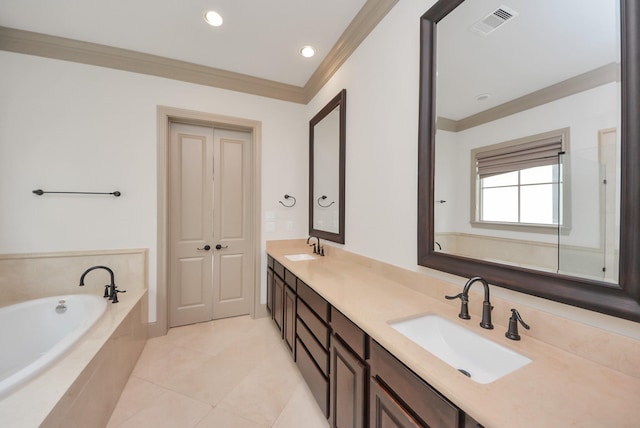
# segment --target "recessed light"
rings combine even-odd
[[[210,25],[213,26],[217,27],[222,25],[223,21],[223,20],[220,14],[214,11],[207,11],[204,16],[205,21]]]
[[[300,53],[303,57],[308,58],[310,58],[314,56],[315,54],[315,49],[311,46],[305,46],[300,49]]]
[[[491,95],[487,93],[479,95],[476,98],[477,101],[484,101],[490,98]]]

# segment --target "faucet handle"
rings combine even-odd
[[[126,290],[118,290],[117,287],[114,287],[110,300],[112,300],[112,303],[118,303],[119,301],[117,295],[119,293],[126,293]]]
[[[463,299],[464,295],[461,293],[458,294],[454,296],[450,296],[446,295],[444,297],[449,300],[459,299],[457,298]]]
[[[509,325],[508,330],[505,334],[506,337],[512,340],[520,340],[520,336],[518,333],[518,323],[520,323],[525,329],[529,330],[530,326],[524,322],[520,314],[516,309],[512,308],[511,310],[512,314],[509,320]]]
[[[445,295],[445,298],[449,300],[460,299],[461,301],[461,307],[460,312],[458,316],[462,319],[470,319],[470,317],[468,311],[468,302],[469,300],[467,295],[463,293],[460,293],[454,296],[449,296]]]

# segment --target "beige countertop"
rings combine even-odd
[[[640,427],[640,378],[613,369],[528,336],[526,330],[521,330],[522,341],[513,341],[506,338],[507,321],[494,318],[495,330],[486,330],[479,327],[479,315],[472,313],[472,319],[466,321],[458,318],[459,306],[450,304],[397,282],[373,268],[335,254],[327,246],[327,256],[308,261],[289,261],[284,255],[312,252],[302,241],[272,241],[267,243],[267,252],[322,296],[411,369],[455,404],[487,428],[494,427]],[[427,313],[438,314],[476,333],[532,359],[531,363],[489,384],[479,384],[463,375],[389,326],[389,321],[407,318]],[[434,287],[442,287],[442,281],[423,274],[423,280]],[[633,359],[640,365],[640,355],[634,355]],[[452,292],[445,287],[438,295]],[[615,342],[601,344],[605,347]]]

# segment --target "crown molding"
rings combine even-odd
[[[27,31],[4,27],[0,27],[0,49],[13,52],[33,55],[139,73],[221,88],[300,103],[304,101],[303,88],[233,72],[149,54],[92,43]]]
[[[570,78],[486,110],[459,120],[454,120],[443,117],[437,117],[437,129],[453,132],[459,132],[487,123],[536,107],[585,91],[616,81],[620,81],[620,63],[610,63]]]
[[[292,85],[192,63],[115,47],[0,26],[0,50],[45,57],[150,75],[256,95],[302,104],[307,104],[399,0],[368,0],[338,40],[304,87]]]
[[[305,95],[305,104],[309,102],[328,81],[378,24],[396,4],[399,0],[368,0],[346,29],[305,85],[304,89]]]

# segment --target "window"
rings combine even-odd
[[[559,225],[559,201],[561,182],[559,171],[561,168],[558,164],[538,167],[530,168],[483,178],[480,181],[480,221],[550,225]]]
[[[562,224],[562,197],[563,169],[561,157],[567,145],[568,130],[561,130],[474,150],[472,156],[474,183],[473,201],[472,205],[475,209],[472,218],[476,224],[500,224],[556,227]]]

